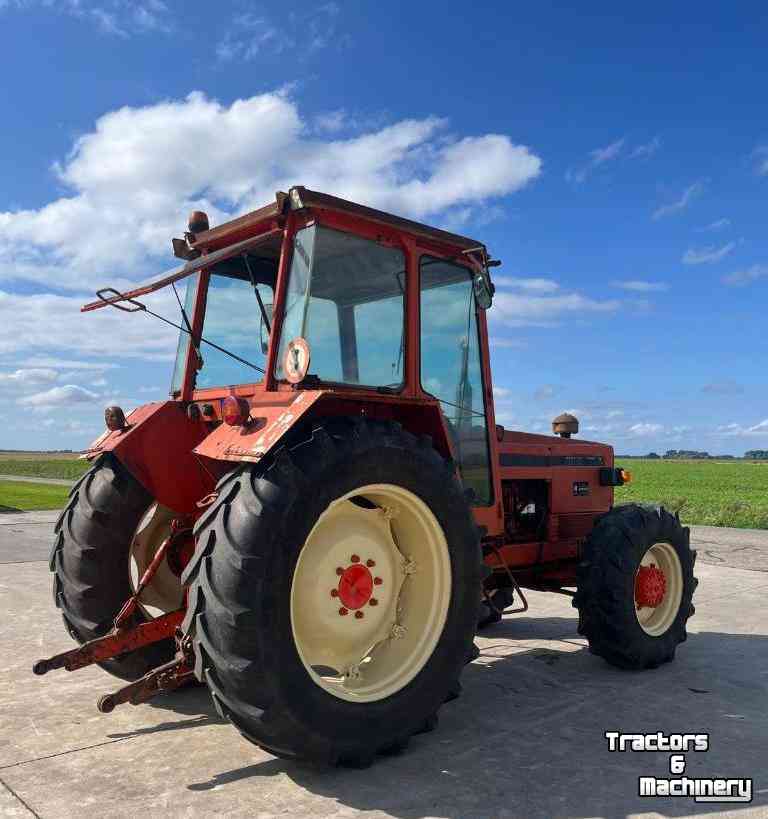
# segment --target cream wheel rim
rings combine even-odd
[[[667,632],[677,617],[683,593],[683,576],[681,563],[676,551],[670,543],[660,542],[650,547],[643,556],[635,576],[635,609],[638,622],[643,630],[651,636],[660,636]]]
[[[151,562],[157,550],[171,532],[171,522],[177,515],[171,510],[157,503],[153,503],[148,509],[139,524],[132,540],[129,552],[129,582],[132,593],[136,591],[139,581]],[[147,617],[153,618],[180,608],[183,602],[183,591],[180,579],[171,569],[167,557],[162,562],[147,587],[143,590],[139,602],[139,607]]]
[[[342,700],[362,703],[381,700],[401,690],[420,672],[434,651],[445,624],[451,596],[452,578],[446,535],[429,507],[412,492],[392,484],[370,484],[354,490],[330,503],[315,524],[300,553],[292,580],[290,605],[293,636],[298,654],[314,683]]]

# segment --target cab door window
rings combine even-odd
[[[480,347],[472,273],[468,268],[425,255],[420,264],[421,385],[423,389],[439,400],[448,428],[464,485],[474,491],[476,505],[492,504],[492,488]]]

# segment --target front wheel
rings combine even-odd
[[[477,527],[451,465],[436,452],[428,438],[417,439],[393,423],[337,421],[316,428],[307,441],[279,452],[269,465],[240,467],[220,482],[218,503],[197,523],[197,551],[184,577],[190,588],[186,627],[192,636],[198,678],[207,682],[219,711],[251,741],[278,755],[359,766],[369,764],[375,754],[404,747],[411,735],[434,725],[437,709],[458,690],[458,677],[471,651],[475,631],[481,560]]]
[[[698,582],[693,574],[696,552],[690,549],[689,529],[681,526],[679,519],[661,507],[628,504],[616,507],[600,518],[584,545],[583,558],[577,569],[578,590],[572,604],[579,610],[579,632],[587,637],[591,651],[615,666],[627,669],[653,668],[673,659],[677,646],[687,638],[686,622],[694,612],[692,597]]]

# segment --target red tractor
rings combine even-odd
[[[184,239],[173,239],[174,251],[185,263],[151,284],[125,293],[106,288],[84,311],[106,307],[155,315],[140,298],[186,279],[171,399],[142,406],[126,417],[118,406],[106,409],[106,432],[85,452],[93,466],[74,488],[56,527],[51,560],[56,604],[79,647],[35,664],[34,673],[97,663],[129,684],[99,700],[105,713],[121,702],[136,703],[195,679],[208,686],[217,709],[248,739],[276,755],[357,766],[370,764],[376,754],[402,749],[414,734],[434,727],[441,704],[457,696],[462,668],[476,656],[476,629],[527,607],[523,588],[570,594],[591,651],[620,668],[645,669],[669,661],[685,637],[696,583],[688,530],[663,507],[614,506],[614,488],[630,478],[614,465],[611,446],[574,439],[579,423],[567,414],[554,420],[554,437],[507,431],[495,423],[486,316],[494,293],[486,247],[473,240],[297,186],[259,210],[209,230],[206,214],[194,212]]]

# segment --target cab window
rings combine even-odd
[[[420,264],[421,385],[423,389],[439,400],[449,431],[463,481],[466,487],[474,490],[476,505],[489,505],[493,501],[479,336],[472,273],[468,268],[431,257],[422,257]]]

